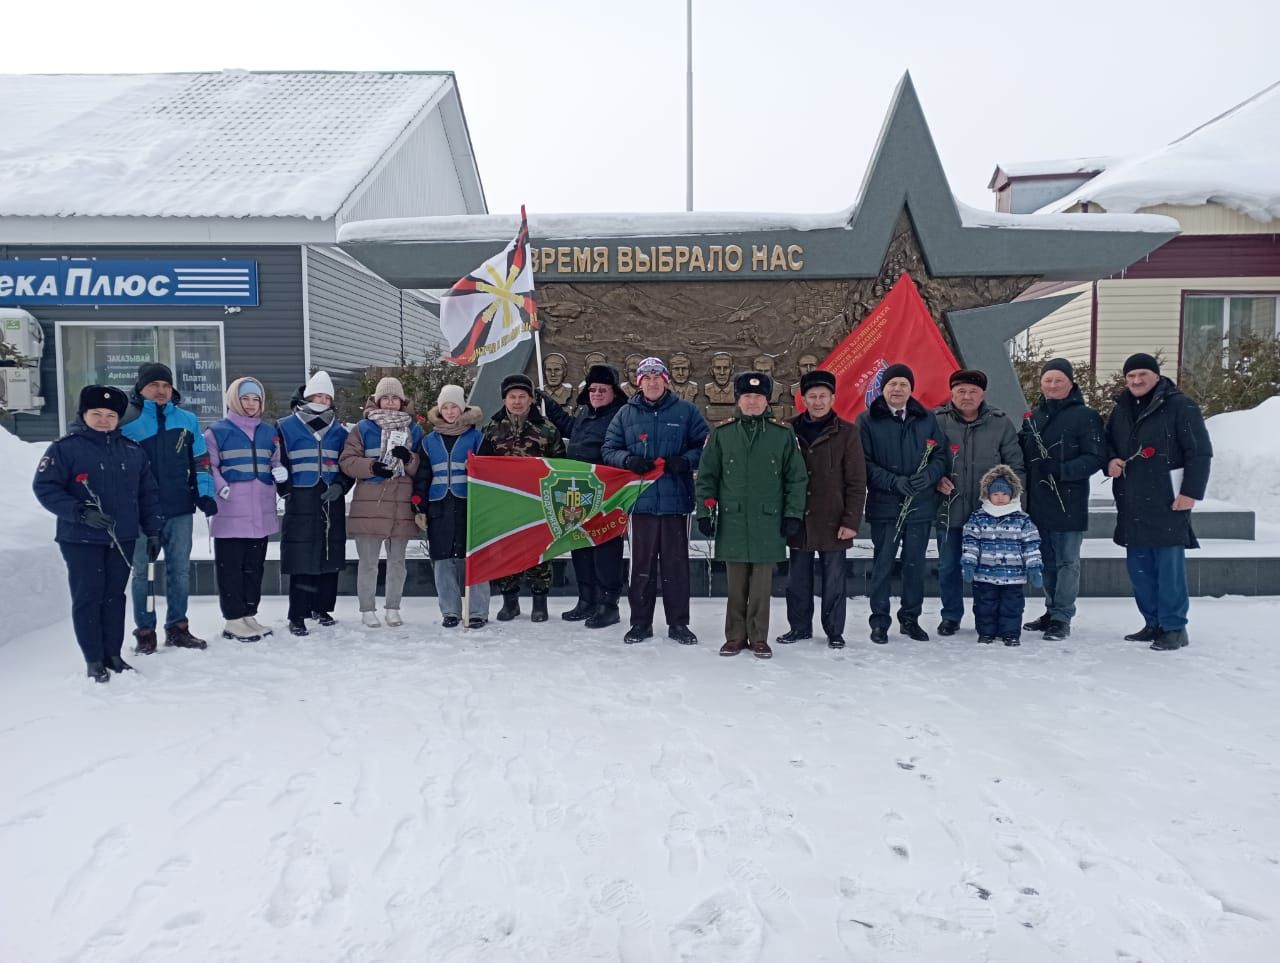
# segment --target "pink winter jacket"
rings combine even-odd
[[[217,496],[219,512],[209,519],[210,534],[215,538],[263,538],[279,532],[279,522],[276,510],[277,501],[275,484],[265,484],[257,480],[227,483],[220,472],[220,453],[212,428],[203,431],[210,461],[215,493],[230,489],[228,497]],[[228,411],[225,417],[252,438],[256,427],[262,419],[248,417]],[[281,465],[278,444],[272,453],[271,464],[273,468]]]

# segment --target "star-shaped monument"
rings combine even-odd
[[[595,282],[623,282],[633,286],[672,282],[778,280],[777,273],[753,274],[711,262],[697,274],[620,272],[613,256],[620,248],[655,251],[706,242],[727,249],[803,250],[803,265],[792,279],[850,281],[853,309],[846,321],[856,325],[903,270],[909,270],[935,318],[943,321],[961,363],[988,373],[990,402],[1011,412],[1026,407],[1005,343],[1071,299],[1073,295],[1013,300],[1037,281],[1088,281],[1108,276],[1134,263],[1178,233],[1177,221],[1162,216],[1095,214],[1014,215],[984,212],[959,204],[950,189],[909,74],[898,85],[855,205],[832,215],[765,215],[688,212],[650,215],[530,215],[531,242],[555,251],[606,251],[605,271],[568,257],[536,262],[539,286],[570,282],[582,289]],[[361,222],[344,225],[338,237],[343,249],[392,283],[403,288],[446,288],[501,249],[519,229],[518,216],[476,215]],[[472,400],[488,412],[499,406],[498,385],[503,375],[527,369],[533,348],[527,343],[481,369]]]

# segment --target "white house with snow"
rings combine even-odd
[[[1227,365],[1232,359],[1232,345],[1246,335],[1275,336],[1280,330],[1280,82],[1162,147],[1132,158],[1095,157],[998,165],[990,184],[999,211],[1088,214],[1101,212],[1165,214],[1178,220],[1182,234],[1114,276],[1086,284],[1039,284],[1022,297],[1078,292],[1078,297],[1031,328],[1029,338],[1054,354],[1094,364],[1100,377],[1110,377],[1130,353],[1160,351],[1171,375],[1211,359]]]
[[[247,373],[262,379],[277,413],[312,369],[325,368],[349,385],[362,368],[422,358],[440,330],[428,298],[391,286],[336,248],[337,231],[349,220],[486,213],[486,203],[455,78],[444,72],[226,72],[122,75],[0,75],[0,307],[7,336],[17,339],[25,324],[27,349],[44,335],[34,404],[14,422],[22,438],[55,437],[74,412],[74,400],[83,384],[102,382],[131,388],[139,362],[155,359],[170,365],[185,402],[206,422],[221,416],[224,385]]]

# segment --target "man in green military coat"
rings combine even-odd
[[[769,401],[773,391],[773,378],[761,371],[748,371],[736,377],[733,388],[739,413],[712,429],[703,452],[696,484],[698,527],[705,537],[715,536],[715,558],[726,563],[728,594],[725,625],[726,641],[719,654],[733,657],[749,645],[756,657],[767,659],[773,655],[767,641],[772,575],[775,564],[787,557],[786,540],[802,531],[808,475],[794,432],[788,424],[770,417]]]

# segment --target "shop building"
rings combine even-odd
[[[6,340],[40,354],[25,375],[35,381],[7,401],[17,433],[27,441],[56,437],[74,415],[75,398],[83,384],[101,382],[131,389],[139,363],[155,359],[171,366],[185,404],[206,424],[222,416],[225,384],[248,373],[264,380],[272,413],[283,414],[291,394],[315,369],[329,369],[339,387],[352,385],[364,367],[421,358],[439,339],[435,306],[425,292],[395,288],[336,247],[337,231],[348,220],[487,212],[455,77],[449,73],[288,73],[231,71],[191,74],[0,76],[0,128],[5,131],[5,163],[0,166],[0,310]]]

